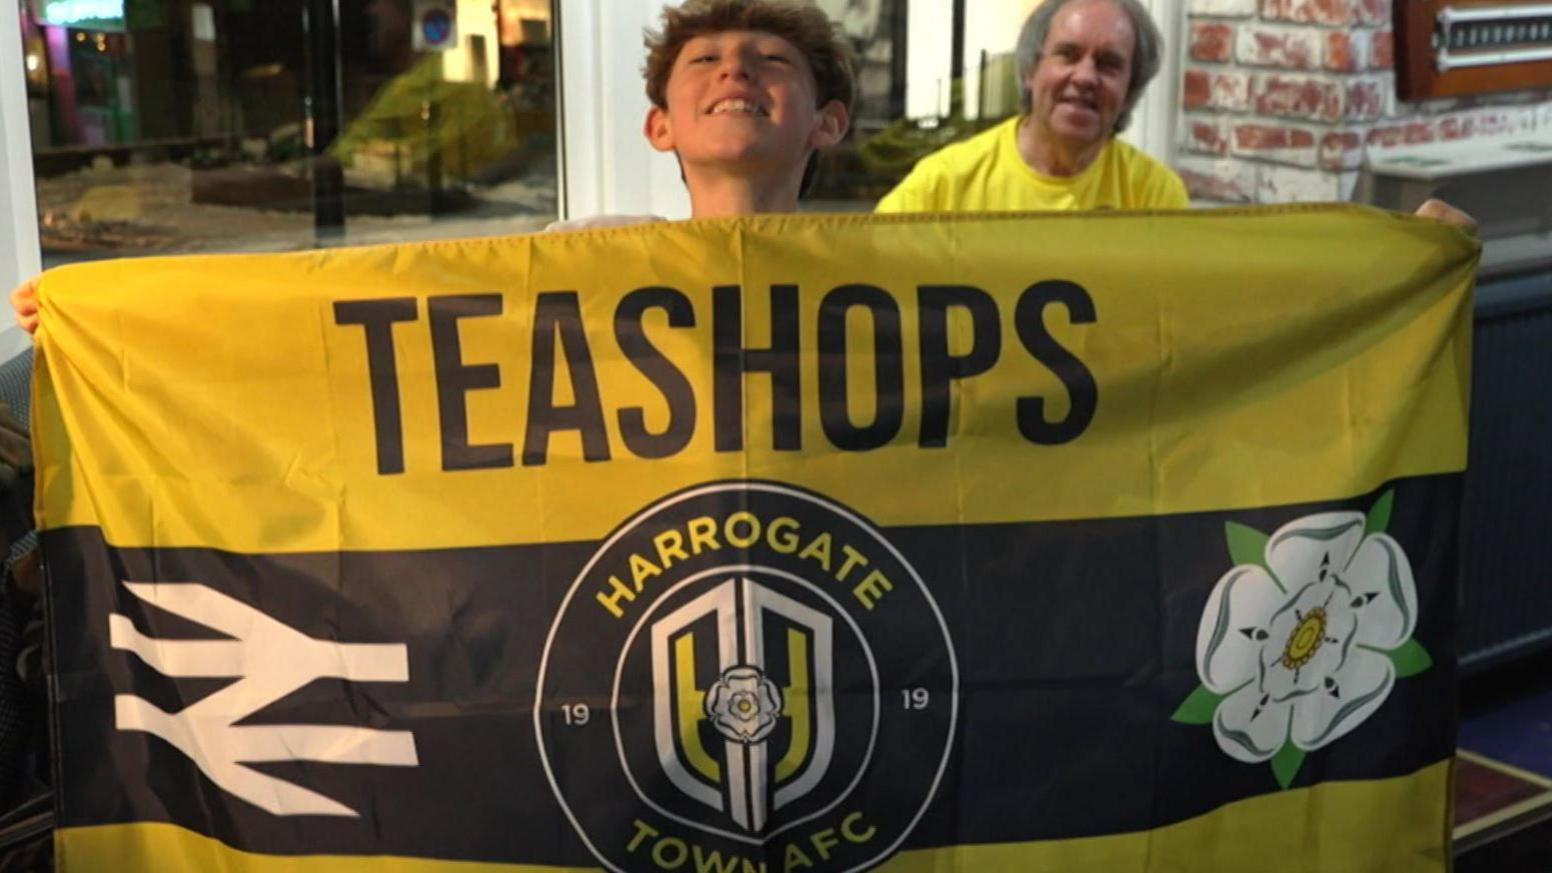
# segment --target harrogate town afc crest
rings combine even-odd
[[[550,630],[537,684],[534,728],[551,787],[580,837],[603,865],[613,871],[708,870],[749,873],[854,871],[872,868],[898,850],[935,795],[947,762],[958,713],[957,667],[946,623],[922,579],[894,545],[858,513],[810,492],[776,483],[732,482],[700,486],[663,499],[626,521],[599,547],[576,578]]]

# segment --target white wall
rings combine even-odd
[[[562,117],[562,217],[571,218],[608,214],[654,214],[672,218],[689,217],[689,202],[673,156],[654,153],[641,134],[648,106],[640,70],[644,59],[643,30],[655,26],[663,0],[561,0],[558,28]]]
[[[0,18],[0,169],[4,174],[0,192],[0,297],[8,297],[10,290],[23,280],[36,274],[41,268],[30,137],[18,6],[9,4]],[[0,305],[0,360],[8,359],[27,347],[29,340],[25,333],[15,326],[7,305]]]
[[[1134,112],[1131,126],[1120,137],[1166,164],[1173,164],[1176,148],[1176,127],[1179,116],[1179,93],[1187,36],[1184,24],[1184,0],[1142,0],[1161,32],[1163,39],[1162,62],[1160,71],[1147,90]]]
[[[950,103],[951,35],[951,4],[946,0],[909,0],[907,8],[907,50],[906,115],[911,118],[941,117],[947,115]]]
[[[974,116],[977,109],[977,98],[981,84],[981,58],[983,51],[989,56],[1012,55],[1019,31],[1024,21],[1039,3],[1039,0],[975,0],[966,4],[964,67],[967,114]],[[1006,86],[1016,88],[1016,82]],[[1004,86],[999,84],[988,88]]]

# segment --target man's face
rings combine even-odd
[[[689,39],[676,57],[665,91],[667,109],[651,108],[644,130],[655,149],[676,151],[685,167],[720,165],[779,171],[801,168],[811,150],[833,145],[845,131],[845,110],[838,101],[816,108],[816,80],[807,60],[797,48],[781,37],[758,31],[728,31]]]
[[[1032,98],[1032,119],[1047,134],[1070,147],[1090,146],[1112,135],[1117,117],[1128,105],[1128,90],[1136,38],[1129,18],[1121,8],[1108,0],[1077,0],[1060,9],[1053,20],[1039,60],[1026,79]]]

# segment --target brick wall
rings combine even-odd
[[[1181,141],[1175,164],[1196,200],[1228,204],[1350,199],[1365,152],[1405,145],[1552,129],[1552,92],[1523,92],[1410,103],[1395,98],[1390,0],[1187,0],[1187,50],[1181,94],[1184,113],[1178,128]]]

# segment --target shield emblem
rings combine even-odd
[[[834,749],[833,634],[831,617],[744,576],[725,581],[661,618],[651,629],[654,739],[658,760],[670,782],[686,796],[727,815],[739,827],[753,835],[764,831],[772,814],[809,793],[826,774]]]

